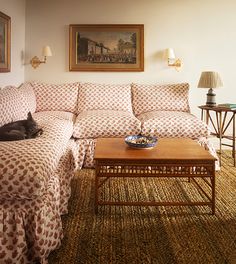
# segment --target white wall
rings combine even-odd
[[[24,61],[25,39],[25,0],[0,0],[0,11],[11,17],[11,71],[6,73],[0,73],[0,87],[8,85],[15,85],[17,86],[24,82]]]
[[[52,47],[53,57],[48,58],[47,64],[41,65],[35,70],[28,64],[25,71],[25,80],[37,80],[55,83],[81,81],[112,83],[131,82],[156,82],[160,83],[175,82],[189,82],[191,86],[190,95],[190,100],[192,111],[200,115],[197,105],[205,103],[207,90],[196,88],[202,70],[214,70],[220,72],[225,86],[217,91],[217,102],[236,102],[236,88],[234,79],[236,68],[236,55],[235,51],[236,43],[236,0],[200,0],[196,1],[182,0],[121,0],[117,1],[113,0],[42,0],[38,1],[32,0],[26,0],[26,64],[35,55],[41,55],[41,47],[46,44]],[[129,73],[125,72],[114,73],[110,72],[69,72],[68,58],[69,42],[68,24],[98,24],[120,24],[144,24],[145,34],[145,71]],[[182,59],[184,65],[179,73],[175,69],[168,67],[162,56],[164,49],[174,47],[177,57]]]

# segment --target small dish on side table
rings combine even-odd
[[[143,149],[147,149],[152,148],[157,144],[157,139],[158,138],[149,136],[135,135],[130,135],[125,138],[125,143],[129,146],[133,148]]]

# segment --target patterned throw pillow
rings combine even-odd
[[[19,90],[25,98],[28,106],[28,110],[32,113],[34,113],[36,110],[36,98],[35,93],[31,84],[32,83],[27,82],[25,83],[23,83],[19,88]]]
[[[116,110],[132,112],[131,95],[131,86],[124,84],[100,84],[85,83],[81,84],[80,83],[79,94],[78,109],[78,113],[89,110]]]
[[[135,115],[139,115],[139,114],[151,111],[160,110],[165,110],[189,112],[190,111],[188,98],[189,88],[189,83],[180,83],[178,84],[152,84],[154,85],[148,84],[132,84],[133,108]]]
[[[28,111],[28,105],[25,98],[24,97],[19,91],[17,87],[12,86],[8,86],[6,87],[1,89],[0,92],[0,126],[1,126],[7,123],[23,119],[26,119]]]
[[[32,82],[32,85],[36,96],[36,100],[37,104],[36,112],[43,111],[64,111],[69,112],[76,113],[77,106],[78,96],[79,83],[55,84],[48,84],[36,82]]]

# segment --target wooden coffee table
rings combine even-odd
[[[190,139],[172,138],[167,138],[159,139],[157,145],[151,149],[135,149],[131,148],[124,142],[124,138],[99,138],[96,143],[95,154],[95,212],[98,213],[98,205],[116,205],[121,206],[125,205],[134,206],[134,205],[141,206],[210,206],[213,214],[215,213],[215,158],[207,151],[196,142]],[[207,199],[207,201],[140,201],[136,202],[120,201],[105,201],[100,199],[99,191],[103,184],[109,179],[114,177],[171,177],[180,178],[187,177],[189,182],[191,180],[196,184],[197,188]],[[209,187],[209,191],[203,190],[198,179],[198,182],[195,178],[201,178]]]

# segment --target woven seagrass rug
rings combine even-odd
[[[63,217],[63,224],[65,236],[59,249],[51,253],[49,257],[49,264],[65,264],[69,263],[78,264],[169,264],[212,264],[216,263],[220,264],[227,263],[236,264],[236,170],[233,166],[233,160],[229,151],[223,152],[221,171],[216,173],[216,214],[212,216],[210,208],[206,206],[178,207],[171,206],[167,207],[111,206],[100,206],[98,214],[94,214],[94,170],[82,169],[75,177],[72,183],[72,193],[69,203],[69,213]],[[112,199],[137,201],[138,200],[180,200],[205,199],[197,190],[194,183],[188,183],[187,179],[166,179],[160,178],[138,179],[131,178],[127,179],[117,178],[105,182],[102,195]],[[208,187],[203,184],[203,189]]]

